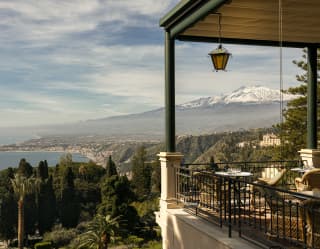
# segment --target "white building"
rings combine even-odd
[[[264,140],[260,141],[260,146],[262,147],[275,146],[279,146],[281,143],[281,141],[279,137],[272,133],[268,134],[263,135],[263,139]]]

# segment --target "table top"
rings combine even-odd
[[[215,172],[215,174],[223,176],[234,177],[246,177],[254,175],[250,172],[238,171],[230,171],[224,172],[226,171],[218,171],[220,172]]]
[[[292,168],[289,170],[293,171],[303,173],[307,171],[311,170],[311,168],[307,168],[295,167],[297,168]]]

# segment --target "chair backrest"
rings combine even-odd
[[[305,184],[310,186],[312,188],[310,189],[316,188],[320,188],[320,168],[316,168],[318,169],[313,169],[305,173],[302,177],[303,182],[305,182]]]
[[[261,180],[261,178],[260,178],[261,182],[269,186],[274,186],[278,184],[282,180],[284,176],[287,171],[286,169],[282,169],[279,173],[272,178],[264,180]]]

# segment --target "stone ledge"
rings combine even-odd
[[[230,238],[229,239],[227,229],[223,228],[223,229],[199,217],[190,214],[181,209],[168,209],[156,213],[156,219],[162,230],[163,240],[163,249],[213,249],[211,248],[220,249],[240,249],[238,248],[255,249],[260,248],[238,237],[238,235],[234,233],[234,237]]]

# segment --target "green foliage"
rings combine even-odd
[[[138,199],[142,199],[146,198],[150,195],[151,189],[151,167],[150,163],[146,163],[146,152],[145,147],[141,146],[137,150],[135,154],[132,159],[132,184],[134,188],[134,191]]]
[[[142,248],[149,249],[161,249],[162,247],[162,242],[160,241],[149,241],[148,243],[143,245]]]
[[[131,189],[130,183],[125,175],[120,177],[115,175],[111,177],[106,177],[101,183],[101,191],[102,203],[98,206],[98,210],[99,214],[105,215],[109,214],[113,218],[119,216],[121,220],[119,221],[123,229],[129,231],[133,231],[137,226],[139,219],[136,209],[130,205],[134,199],[134,194]]]
[[[11,168],[4,170],[0,171],[0,198],[1,202],[0,207],[0,240],[9,240],[15,238],[15,232],[17,225],[17,203],[14,197],[13,189],[11,183],[11,179],[13,176],[13,172]]]
[[[85,181],[89,183],[99,183],[101,179],[105,174],[107,170],[91,161],[87,162],[89,163],[83,163],[77,164],[79,163],[73,163],[72,166],[73,172],[75,173],[75,177]]]
[[[92,219],[95,214],[97,205],[101,203],[101,192],[99,184],[89,182],[85,180],[79,178],[75,180],[75,187],[78,193],[80,205],[80,221],[92,220]]]
[[[33,193],[37,191],[38,187],[37,182],[35,178],[28,178],[20,171],[22,173],[15,174],[13,179],[10,179],[14,193],[16,194],[18,206],[19,206],[18,211],[18,218],[20,222],[18,222],[18,247],[23,249],[24,228],[27,234],[33,231],[33,225],[36,218],[36,208],[34,198],[35,195]],[[25,208],[25,204],[27,207],[29,208]]]
[[[38,215],[37,198],[37,194],[39,193],[34,193],[26,195],[24,202],[24,218],[25,234],[34,234],[36,228],[35,224],[37,223],[38,219]],[[37,186],[37,190],[38,192],[38,188]]]
[[[127,237],[124,241],[124,242],[126,245],[128,249],[136,249],[141,248],[141,247],[143,243],[144,239],[134,235],[131,235]]]
[[[51,249],[52,247],[52,243],[50,242],[38,242],[40,243],[36,243],[34,247],[34,249]]]
[[[46,231],[50,230],[54,223],[56,216],[56,199],[53,187],[53,180],[51,175],[49,178],[41,181],[38,197],[38,226],[40,234],[42,234]]]
[[[285,120],[282,124],[278,124],[278,127],[281,132],[282,137],[285,142],[283,150],[283,157],[287,159],[296,159],[298,156],[297,150],[298,151],[303,148],[306,148],[307,124],[307,82],[308,78],[307,73],[307,68],[306,55],[307,51],[305,48],[303,51],[302,59],[298,61],[293,61],[293,63],[297,65],[297,67],[301,69],[302,73],[296,76],[297,81],[301,83],[301,85],[297,87],[292,87],[283,92],[296,95],[298,97],[288,102],[287,107],[284,111],[283,116]],[[320,69],[320,60],[318,60],[317,68]],[[320,132],[319,127],[320,123],[318,119],[318,133]],[[319,97],[320,91],[318,87],[317,94]],[[318,58],[320,53],[320,49],[318,49]],[[318,110],[318,115],[319,117],[320,110]],[[320,82],[318,78],[318,84]]]
[[[106,176],[109,177],[110,177],[114,175],[118,175],[117,171],[116,166],[111,157],[112,156],[109,156],[106,166]]]
[[[152,171],[151,176],[151,193],[153,193],[159,195],[160,195],[161,189],[161,172],[160,159],[159,161],[158,158],[151,164]]]
[[[18,169],[18,173],[26,177],[31,177],[31,176],[33,173],[33,169],[31,165],[27,162],[25,158],[22,158],[19,163]]]
[[[118,221],[118,217],[113,218],[112,219],[110,215],[104,216],[98,214],[94,219],[93,221],[89,223],[86,232],[82,233],[79,237],[79,244],[77,248],[81,249],[82,248],[88,248],[103,249],[108,247],[108,244],[114,240],[116,236],[116,232],[119,226]]]
[[[149,240],[157,237],[157,235],[154,229],[157,225],[155,221],[155,217],[154,212],[159,210],[159,199],[160,198],[156,197],[155,198],[141,202],[134,202],[133,205],[136,209],[138,212],[140,219],[140,228],[138,232],[140,236]]]
[[[49,177],[48,172],[48,165],[46,160],[44,161],[40,161],[38,167],[38,174],[37,174],[39,178],[40,176],[41,180],[44,180],[48,178]]]
[[[72,154],[68,153],[65,154],[60,157],[59,164],[59,166],[64,167],[71,167],[73,162],[72,158]]]
[[[78,224],[80,212],[80,205],[78,195],[75,189],[74,184],[74,175],[72,170],[71,167],[68,167],[62,179],[62,181],[61,198],[59,202],[60,212],[60,220],[63,226],[69,228],[74,227]]]
[[[67,229],[60,226],[55,226],[52,231],[53,232],[48,232],[44,234],[43,239],[45,241],[51,241],[53,246],[56,248],[60,248],[67,245],[74,239],[78,236],[78,232],[77,229],[71,228],[73,229]]]

